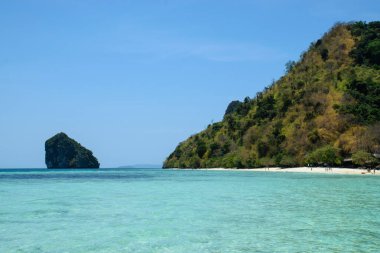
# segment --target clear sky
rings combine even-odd
[[[94,152],[103,168],[140,163],[162,163],[179,142],[204,128],[213,121],[220,121],[230,101],[252,96],[283,74],[285,63],[289,60],[297,60],[302,51],[306,50],[311,42],[319,38],[337,21],[363,20],[367,21],[380,20],[380,0],[322,0],[316,1],[286,0],[155,0],[150,1],[104,0],[3,0],[0,4],[0,168],[29,167],[44,167],[44,141],[61,130]]]

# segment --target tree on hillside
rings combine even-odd
[[[339,153],[339,149],[333,147],[329,145],[321,148],[317,149],[308,155],[306,161],[311,164],[326,164],[329,166],[336,165],[340,165],[342,161],[342,159]]]
[[[291,72],[294,67],[295,67],[296,63],[295,61],[289,60],[285,65],[285,69],[286,73],[287,73]]]
[[[359,22],[355,23],[351,26],[352,33],[360,38],[357,47],[351,52],[351,56],[353,57],[357,64],[371,65],[380,66],[380,24],[379,20],[374,22],[371,22],[367,24],[363,22]]]
[[[371,168],[376,164],[377,160],[373,155],[367,152],[360,150],[359,150],[352,155],[352,161],[354,164],[362,167],[366,167]]]
[[[241,102],[237,100],[231,102],[230,103],[227,107],[226,112],[225,110],[225,115],[230,114],[236,112],[239,107],[240,105],[241,107],[242,102]]]

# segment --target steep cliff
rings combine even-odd
[[[48,168],[99,168],[99,163],[96,157],[93,156],[92,152],[81,145],[81,144],[70,138],[64,133],[59,133],[49,139],[45,143],[45,162]]]

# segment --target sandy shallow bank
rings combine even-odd
[[[269,168],[248,168],[244,169],[226,168],[215,168],[187,169],[177,169],[180,170],[196,170],[219,171],[240,171],[255,172],[262,171],[271,172],[275,172],[308,173],[314,173],[335,174],[346,174],[367,175],[380,175],[380,171],[376,171],[376,172],[377,173],[373,174],[373,169],[370,173],[365,169],[342,168],[337,168],[333,167],[329,168],[321,167],[300,167],[288,168],[273,167]]]

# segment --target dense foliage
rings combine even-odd
[[[363,22],[358,22],[351,25],[351,30],[353,35],[360,38],[359,42],[356,47],[351,53],[357,64],[361,64],[370,65],[374,65],[379,68],[380,66],[380,21],[376,22],[372,22],[367,24]]]
[[[353,163],[359,166],[364,166],[369,168],[373,167],[376,163],[377,161],[375,157],[371,154],[367,152],[360,150],[359,150],[352,155],[352,159]]]
[[[308,155],[306,159],[307,163],[311,165],[339,165],[342,163],[342,159],[340,155],[339,156],[339,151],[338,149],[328,145],[329,146],[322,147],[315,150]]]
[[[243,102],[233,101],[229,105],[222,121],[210,125],[203,131],[180,143],[164,163],[164,167],[196,168],[201,167],[234,167],[238,168],[266,166],[293,166],[304,165],[311,162],[339,165],[342,160],[361,150],[371,154],[380,152],[380,87],[379,54],[380,22],[358,22],[350,24],[337,24],[319,40],[311,44],[308,50],[302,54],[298,62],[290,61],[286,64],[286,74],[281,78],[267,87],[252,98],[246,97]]]

